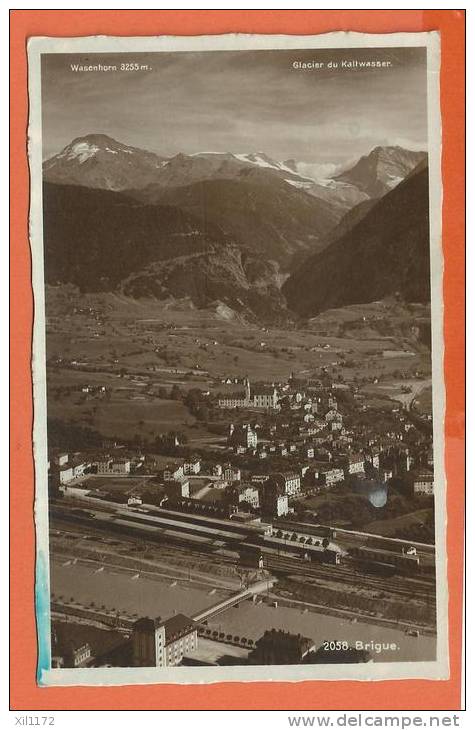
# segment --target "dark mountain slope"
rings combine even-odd
[[[60,281],[73,283],[86,291],[108,290],[114,287],[132,271],[138,270],[151,261],[165,259],[224,245],[224,237],[217,227],[212,225],[203,226],[188,213],[169,206],[155,206],[143,205],[119,193],[46,183],[44,187],[44,223],[45,273],[48,284]]]
[[[246,316],[273,320],[286,318],[285,303],[276,284],[278,279],[276,267],[251,250],[245,251],[239,247],[211,222],[197,219],[191,214],[176,207],[142,204],[120,193],[87,188],[44,183],[44,223],[45,277],[48,284],[72,283],[85,292],[114,291],[138,298],[152,296],[161,299],[187,299],[197,307],[207,307],[220,301]]]
[[[290,308],[304,316],[314,315],[326,309],[353,304],[375,301],[397,292],[408,302],[428,302],[430,297],[428,173],[426,166],[404,181],[375,204],[358,223],[322,252],[308,259],[285,283],[283,291]]]
[[[322,241],[339,220],[333,206],[292,187],[277,178],[267,176],[258,170],[244,171],[238,180],[209,180],[178,188],[163,188],[154,184],[141,191],[129,192],[142,200],[176,206],[195,216],[202,224],[213,223],[240,246],[263,255],[268,259],[276,261],[286,268],[292,267],[292,260],[295,255],[319,250]]]
[[[353,207],[346,213],[335,227],[330,231],[325,240],[325,244],[322,250],[336,241],[354,228],[368,213],[377,203],[377,199],[369,199],[361,202]]]

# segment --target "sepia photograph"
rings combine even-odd
[[[31,213],[30,224],[35,312],[33,364],[35,411],[34,436],[36,481],[38,681],[44,684],[71,684],[332,678],[447,677],[442,270],[438,36],[433,33],[373,35],[337,33],[320,36],[229,36],[193,38],[32,38],[29,45]]]

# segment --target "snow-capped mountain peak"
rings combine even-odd
[[[75,184],[114,190],[126,189],[137,185],[142,186],[153,182],[156,172],[163,164],[163,158],[153,153],[121,143],[104,134],[90,134],[75,139],[54,156],[43,164],[44,173],[50,182]]]
[[[282,162],[276,161],[271,158],[263,152],[255,152],[257,153],[235,154],[233,155],[237,160],[263,168],[268,168],[289,173],[293,175],[298,174],[295,169],[293,169]]]
[[[100,134],[92,134],[75,139],[62,150],[54,159],[78,160],[80,164],[100,153],[104,152],[111,154],[132,154],[135,152],[145,154],[151,154],[118,142],[109,136]]]

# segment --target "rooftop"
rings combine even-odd
[[[275,386],[263,385],[255,385],[251,390],[251,396],[258,395],[273,395],[276,390]]]
[[[257,644],[264,643],[274,643],[283,648],[297,648],[302,652],[308,652],[314,645],[314,640],[299,634],[295,634],[279,629],[273,628],[269,630],[266,630],[262,637],[256,642]]]
[[[197,628],[195,622],[184,614],[176,614],[162,623],[165,629],[165,643],[166,645],[191,632]]]

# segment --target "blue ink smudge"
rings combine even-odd
[[[37,555],[36,568],[35,595],[38,655],[36,676],[38,684],[46,686],[42,679],[43,671],[51,669],[51,651],[50,628],[50,608],[48,584],[48,574],[46,557],[43,551],[39,551]]]

